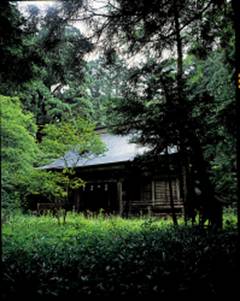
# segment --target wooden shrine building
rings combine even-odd
[[[77,175],[86,182],[86,185],[77,190],[72,191],[72,206],[78,211],[82,212],[86,211],[99,212],[101,208],[105,213],[113,213],[123,215],[134,214],[143,214],[164,215],[170,213],[173,208],[170,201],[170,184],[171,186],[175,212],[181,214],[183,210],[183,205],[181,199],[179,176],[178,153],[171,150],[170,155],[168,156],[170,164],[166,165],[166,156],[163,154],[153,158],[147,155],[147,148],[137,144],[130,142],[130,136],[126,136],[114,135],[106,132],[106,130],[100,130],[99,134],[106,146],[106,153],[88,158],[79,158],[78,153],[70,152],[65,155],[65,159],[61,158],[48,165],[41,167],[41,169],[54,170],[60,170],[64,168],[67,160],[67,166],[75,166]]]

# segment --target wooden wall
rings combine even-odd
[[[142,181],[139,186],[140,190],[140,199],[135,199],[129,200],[129,209],[131,213],[137,212],[142,210],[143,214],[149,211],[159,213],[167,213],[171,211],[170,198],[169,187],[169,183],[167,179],[147,179],[149,180]],[[182,212],[183,208],[183,204],[180,198],[179,180],[174,177],[171,181],[174,204],[175,212]]]
[[[74,192],[74,203],[78,211],[92,210],[92,209],[96,210],[98,206],[102,206],[104,210],[123,215],[144,213],[163,214],[171,212],[169,189],[169,184],[165,170],[157,166],[155,171],[152,167],[147,169],[134,169],[129,165],[121,165],[114,166],[88,169],[79,171],[79,176],[84,179],[87,183],[86,189],[82,189]],[[171,177],[174,205],[177,213],[183,213],[183,204],[180,197],[179,180],[176,173],[170,175]],[[108,188],[106,191],[105,187],[107,182]],[[93,190],[91,191],[91,185],[93,185]],[[106,205],[105,199],[109,199],[108,200]],[[159,174],[159,170],[161,170],[161,175]]]

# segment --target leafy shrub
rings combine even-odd
[[[87,218],[73,214],[69,217],[67,225],[58,225],[57,221],[48,216],[40,217],[16,215],[8,220],[3,228],[3,280],[4,288],[3,297],[45,297],[58,296],[62,297],[132,295],[137,296],[156,295],[191,294],[218,295],[236,290],[237,274],[237,238],[236,231],[232,228],[215,233],[200,229],[181,226],[176,229],[167,222],[156,220],[133,219],[125,220],[118,217],[102,218]]]

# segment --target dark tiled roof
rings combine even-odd
[[[130,143],[131,136],[127,135],[123,136],[110,134],[108,133],[104,133],[100,135],[102,140],[106,146],[106,152],[100,155],[92,155],[87,157],[80,157],[76,152],[70,151],[63,157],[56,160],[50,164],[41,167],[41,169],[62,169],[65,167],[83,167],[100,165],[107,164],[118,163],[122,162],[133,161],[137,155],[141,155],[149,150],[147,147],[144,147],[135,143]]]

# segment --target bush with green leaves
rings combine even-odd
[[[61,156],[64,158],[65,154],[70,150],[82,155],[87,156],[92,153],[99,154],[104,150],[104,146],[99,137],[94,131],[94,125],[87,121],[81,118],[71,119],[67,121],[60,121],[46,125],[43,130],[43,135],[41,143],[37,143],[36,138],[37,127],[32,114],[23,110],[22,106],[18,98],[12,97],[0,96],[1,106],[1,129],[2,151],[1,165],[2,175],[2,187],[1,191],[2,197],[2,207],[7,214],[14,209],[27,206],[27,200],[30,195],[42,196],[51,201],[67,200],[69,190],[78,188],[84,184],[83,180],[74,176],[74,166],[68,166],[66,161],[66,168],[61,172],[49,172],[35,167],[43,165]]]
[[[56,220],[48,216],[40,217],[17,215],[8,220],[3,228],[3,293],[5,298],[20,296],[35,298],[40,297],[54,297],[115,296],[159,296],[191,294],[195,295],[216,296],[226,292],[230,294],[237,290],[237,234],[233,227],[217,232],[207,231],[194,226],[194,228],[182,226],[175,228],[166,221],[160,221],[156,219],[122,219],[118,217],[109,217],[87,218],[81,215],[71,214],[66,225],[58,225]]]
[[[23,112],[19,99],[15,97],[8,97],[0,95],[1,109],[1,139],[2,143],[1,148],[1,166],[2,176],[1,180],[2,186],[1,190],[2,198],[2,205],[6,210],[7,208],[12,209],[18,207],[20,200],[19,198],[22,191],[25,187],[26,180],[31,172],[33,165],[38,153],[38,148],[35,141],[36,126],[31,113]]]

